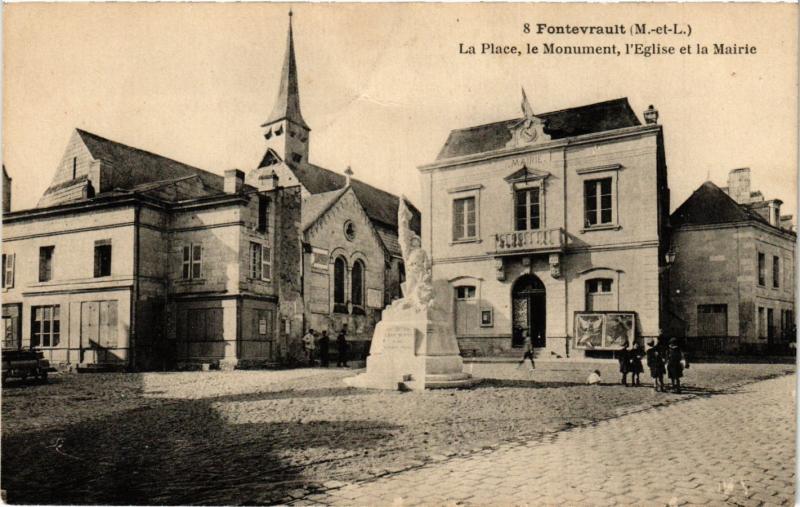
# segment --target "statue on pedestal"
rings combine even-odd
[[[382,320],[376,326],[367,361],[367,372],[344,380],[348,385],[368,388],[397,389],[402,386],[408,389],[463,387],[473,385],[476,381],[468,374],[462,372],[463,364],[452,328],[452,322],[435,300],[432,285],[432,267],[427,253],[422,247],[420,236],[411,229],[410,223],[413,216],[406,203],[405,198],[401,197],[398,212],[398,237],[406,269],[406,280],[402,285],[403,297],[395,301],[383,311]]]

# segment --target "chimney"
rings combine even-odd
[[[750,168],[737,168],[729,172],[728,179],[728,195],[740,204],[747,204],[751,202],[750,189]]]
[[[224,177],[224,192],[231,194],[237,193],[241,191],[244,184],[245,175],[243,171],[236,169],[225,170]]]
[[[645,120],[646,124],[650,125],[653,124],[657,124],[658,119],[659,117],[659,113],[657,109],[655,109],[653,105],[649,105],[648,109],[644,111],[643,115]]]
[[[780,208],[782,203],[783,202],[777,199],[773,199],[768,202],[769,213],[768,218],[770,224],[776,227],[781,227],[781,221]]]
[[[346,186],[350,186],[351,184],[351,178],[354,173],[353,172],[350,166],[348,166],[344,173],[346,177]]]
[[[278,188],[279,184],[279,178],[274,170],[267,174],[264,174],[259,177],[259,184],[258,186],[259,190],[272,190]]]

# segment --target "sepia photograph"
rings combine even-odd
[[[17,3],[2,4],[2,354],[0,500],[11,505],[571,506],[794,505],[796,491],[798,71],[798,5],[776,3]]]

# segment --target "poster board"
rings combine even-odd
[[[614,311],[598,312],[574,312],[574,348],[588,350],[620,350],[624,342],[633,347],[635,339],[636,319],[635,312]]]

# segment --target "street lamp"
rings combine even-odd
[[[666,265],[669,267],[673,265],[675,261],[677,252],[672,248],[671,248],[666,252],[665,257]]]

